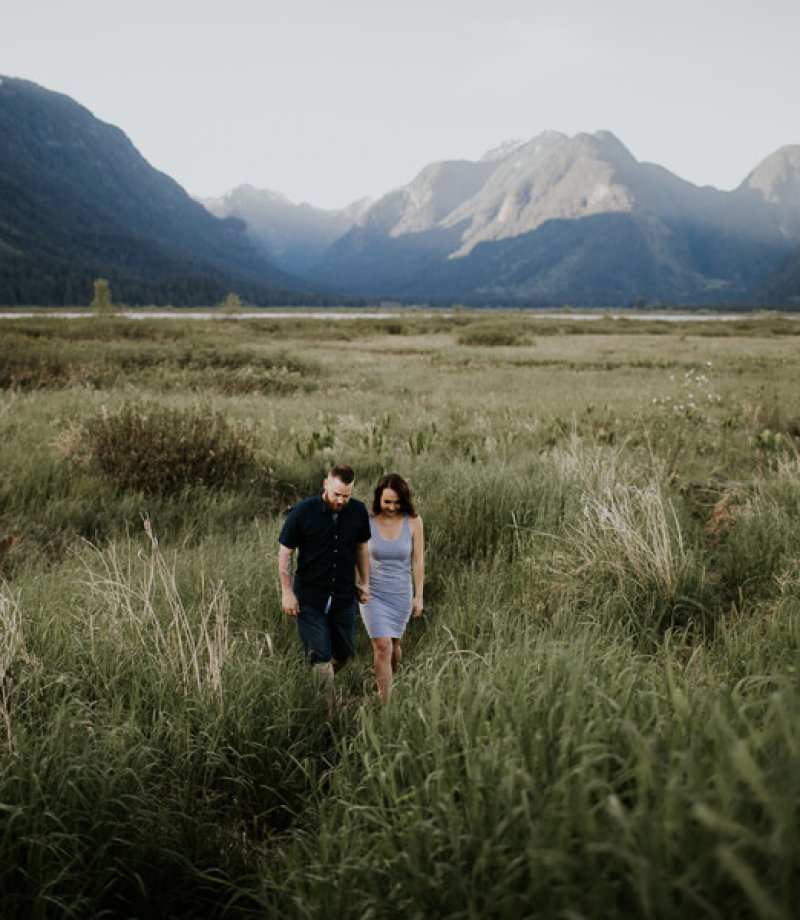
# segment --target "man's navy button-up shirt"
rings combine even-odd
[[[280,544],[290,549],[298,550],[298,559],[294,582],[296,591],[311,591],[320,595],[350,598],[355,597],[355,569],[358,545],[370,541],[369,517],[365,505],[357,499],[351,499],[335,519],[320,494],[299,502],[289,512],[279,536]]]

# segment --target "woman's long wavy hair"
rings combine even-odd
[[[380,502],[383,491],[388,488],[396,492],[400,501],[400,512],[411,517],[416,517],[417,513],[414,506],[409,485],[399,473],[390,472],[382,475],[375,486],[372,507],[372,515],[379,515],[381,511]]]

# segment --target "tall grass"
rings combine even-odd
[[[774,406],[765,396],[764,368],[798,366],[790,328],[774,322],[714,338],[666,325],[654,336],[642,324],[537,322],[535,344],[466,340],[476,316],[467,312],[329,327],[312,321],[223,320],[203,326],[100,318],[76,323],[30,320],[0,329],[4,352],[37,373],[0,391],[0,775],[0,911],[3,917],[151,916],[156,917],[521,917],[793,917],[798,897],[800,629],[800,477],[792,428],[798,375],[782,374]],[[275,553],[283,513],[295,498],[315,491],[332,460],[351,462],[357,470],[356,494],[365,500],[378,473],[397,468],[410,478],[427,535],[426,615],[409,624],[391,705],[374,705],[370,642],[359,630],[355,662],[338,676],[341,704],[330,716],[303,664],[294,624],[280,612]],[[174,490],[149,487],[192,455],[207,457],[210,430],[247,434],[246,468],[232,467],[212,489],[188,475]],[[109,450],[123,476],[74,459],[100,443],[77,439],[64,454],[64,432],[87,432],[102,417],[119,420],[125,405],[163,426],[119,428]],[[713,361],[713,400],[687,407],[708,361]],[[274,372],[292,386],[233,386],[236,378],[262,380]],[[529,329],[513,315],[499,318],[502,331]]]
[[[666,640],[659,656],[642,658],[623,635],[606,626],[578,621],[566,610],[548,627],[497,611],[479,613],[492,620],[485,643],[474,649],[457,648],[444,637],[435,654],[417,663],[394,705],[385,711],[362,710],[357,734],[343,746],[330,791],[318,799],[306,830],[274,855],[279,869],[266,877],[262,897],[267,915],[314,916],[320,903],[343,917],[404,915],[507,917],[530,916],[791,916],[797,893],[792,839],[798,814],[796,682],[754,675],[734,689],[723,684],[699,652],[687,660]]]
[[[128,915],[222,914],[252,870],[253,853],[271,836],[282,831],[303,808],[329,757],[332,735],[299,656],[279,653],[289,644],[265,630],[240,629],[231,624],[230,600],[222,583],[194,584],[163,556],[151,529],[139,552],[87,549],[72,570],[69,595],[64,596],[64,577],[42,576],[36,588],[18,595],[4,590],[1,607],[4,633],[2,799],[7,818],[0,888],[5,916],[85,916],[120,911]]]
[[[583,493],[581,519],[564,534],[553,562],[554,576],[563,583],[566,579],[573,587],[573,601],[581,607],[603,608],[623,616],[636,634],[643,637],[661,633],[666,628],[691,622],[704,627],[704,604],[708,591],[700,548],[688,546],[673,505],[658,481],[635,487],[624,481],[601,490]]]

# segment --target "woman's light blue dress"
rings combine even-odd
[[[412,538],[408,515],[404,516],[400,536],[395,540],[387,540],[382,537],[374,518],[370,518],[371,538],[368,545],[370,561],[370,601],[361,607],[361,615],[370,638],[401,638],[412,611],[413,590],[411,568]]]

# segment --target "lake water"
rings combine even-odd
[[[437,314],[429,312],[344,312],[332,310],[309,312],[275,311],[247,311],[239,313],[224,313],[220,311],[197,311],[186,310],[140,311],[124,311],[112,314],[134,320],[155,319],[221,320],[318,319],[340,321],[360,319],[375,320],[395,319],[407,316],[429,318]],[[673,322],[735,321],[751,317],[752,313],[726,314],[692,313],[678,314],[664,313],[590,312],[548,313],[531,310],[518,312],[526,318],[543,320],[596,321],[601,319]],[[0,319],[16,319],[46,317],[73,319],[92,317],[94,313],[88,311],[4,311],[0,310]],[[482,313],[475,312],[475,317],[490,318],[493,312],[488,310]]]

